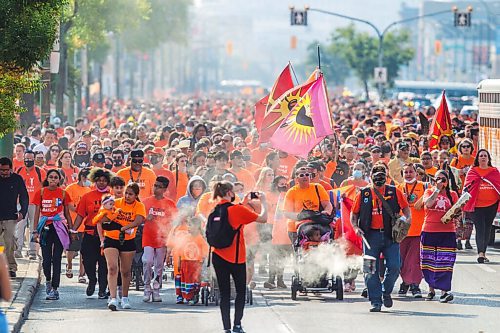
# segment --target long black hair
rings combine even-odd
[[[478,167],[479,165],[479,154],[482,152],[486,152],[486,153],[488,157],[488,166],[491,167],[492,167],[491,158],[491,156],[488,150],[484,149],[479,149],[476,155],[473,166]]]
[[[64,179],[61,173],[58,169],[52,169],[48,171],[47,172],[46,177],[44,181],[43,180],[42,185],[43,187],[47,187],[49,186],[48,179],[49,175],[53,173],[56,173],[58,176],[60,180],[58,185],[61,186],[64,180]]]
[[[449,187],[454,191],[458,193],[459,188],[457,184],[456,180],[451,168],[446,160],[443,164],[441,171],[445,171],[450,186]]]
[[[440,170],[436,172],[435,177],[437,180],[437,176],[440,174],[442,174],[447,180],[447,185],[445,188],[446,194],[450,201],[452,206],[453,206],[454,202],[451,194],[450,187],[451,183],[451,179],[454,178],[453,175],[449,176],[447,171],[445,170]]]

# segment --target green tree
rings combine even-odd
[[[325,46],[320,45],[321,67],[322,72],[323,72],[328,84],[339,85],[343,84],[350,73],[349,66],[345,59],[338,51],[335,45],[330,44]],[[307,49],[308,50],[308,54],[305,68],[307,72],[306,75],[309,75],[318,65],[317,45],[320,43],[315,41],[310,44]]]
[[[1,0],[0,5],[0,128],[0,138],[7,134],[16,130],[18,125],[15,118],[26,109],[19,105],[18,101],[23,93],[31,93],[40,87],[40,82],[35,70],[38,62],[47,57],[51,50],[56,36],[56,30],[61,12],[67,1],[53,0],[27,1],[13,0]]]
[[[358,32],[352,24],[346,27],[336,29],[332,36],[332,45],[337,53],[346,60],[350,67],[363,84],[367,97],[369,89],[368,83],[373,76],[374,68],[378,66],[378,52],[379,42],[378,37],[375,37],[366,32]],[[385,33],[383,47],[383,66],[388,68],[388,85],[392,86],[401,66],[406,65],[414,56],[414,50],[409,44],[409,40],[410,34],[406,31],[398,31]]]

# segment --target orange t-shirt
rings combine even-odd
[[[372,189],[372,216],[371,229],[384,229],[383,218],[383,208],[382,204]],[[401,210],[409,206],[408,202],[406,197],[400,189],[396,188],[396,192],[397,200]],[[355,201],[353,205],[352,212],[359,215],[361,204],[361,197],[362,193],[360,191],[356,197]],[[380,191],[381,194],[385,193],[385,185]],[[391,197],[383,197],[387,200],[390,200]]]
[[[258,165],[262,165],[268,153],[272,151],[272,150],[268,148],[264,148],[262,151],[260,148],[256,148],[251,151],[251,157],[252,155],[251,162],[252,162]]]
[[[79,185],[77,184],[79,183],[74,183],[69,185],[66,189],[67,194],[69,194],[73,201],[70,205],[71,208],[71,206],[75,208],[75,211],[74,211],[70,209],[70,214],[72,218],[74,222],[76,218],[78,214],[77,215],[76,209],[80,201],[83,196],[91,191],[91,187],[83,187]],[[82,223],[79,227],[78,231],[83,233],[84,229],[84,223]]]
[[[78,177],[79,169],[76,167],[71,167],[69,168],[61,168],[60,170],[64,173],[65,179],[64,185],[67,186],[78,181]]]
[[[159,200],[152,196],[143,200],[147,213],[147,217],[152,216],[152,220],[145,219],[142,242],[143,247],[149,246],[155,248],[160,248],[166,246],[166,239],[170,232],[173,216],[176,214],[177,210],[175,203],[171,199],[165,198]]]
[[[77,214],[83,218],[83,225],[87,226],[86,231],[89,234],[93,235],[95,230],[94,226],[92,222],[93,218],[97,215],[101,206],[101,202],[103,195],[110,193],[108,192],[100,192],[97,190],[92,190],[82,196],[77,206]]]
[[[466,167],[471,167],[473,164],[475,159],[472,155],[468,158],[464,158],[464,156],[460,155],[458,157],[453,159],[450,164],[450,166],[454,167],[460,170]],[[464,174],[460,176],[461,182],[463,185],[465,182],[465,178],[466,174],[464,172]]]
[[[325,171],[324,173],[324,177],[328,179],[331,179],[333,175],[336,170],[337,164],[337,162],[333,161],[329,161],[326,165]]]
[[[34,197],[34,204],[40,207],[40,214],[44,216],[52,217],[57,215],[63,212],[64,206],[66,206],[73,201],[68,193],[64,194],[62,188],[57,188],[54,190],[50,190],[47,186],[35,192]],[[43,196],[42,193],[42,189],[43,191]]]
[[[139,197],[141,200],[148,197],[153,195],[153,186],[156,180],[156,176],[154,172],[150,169],[143,166],[140,172],[131,171],[131,167],[126,167],[118,172],[117,175],[123,178],[126,184],[131,182],[135,182],[139,185],[140,189]]]
[[[291,188],[287,192],[285,196],[285,202],[284,206],[286,212],[300,213],[303,209],[316,211],[320,211],[320,205],[321,201],[330,201],[329,196],[324,187],[319,184],[309,184],[309,188],[303,189],[296,185]],[[297,232],[296,222],[295,220],[288,220],[287,224],[289,232]],[[316,193],[316,187],[317,185],[318,193]],[[319,192],[319,198],[317,197]]]
[[[291,155],[288,155],[288,156],[284,158],[280,158],[280,164],[276,171],[276,175],[281,175],[287,177],[287,179],[289,179],[291,175],[293,169],[298,160],[297,158]]]
[[[166,140],[159,140],[154,142],[155,147],[163,148],[164,146],[168,145],[168,141]]]
[[[13,158],[12,161],[13,166],[13,170],[16,171],[20,168],[25,167],[24,160],[18,160],[15,158]]]
[[[156,176],[161,176],[165,177],[170,180],[169,181],[169,185],[165,194],[166,197],[174,201],[177,199],[177,191],[176,187],[177,187],[174,174],[169,170],[163,167],[159,169],[153,169],[154,173],[155,172]]]
[[[46,170],[39,168],[40,174],[40,178],[34,167],[29,173],[26,167],[21,168],[16,170],[19,170],[18,174],[22,177],[25,183],[28,192],[29,198],[29,204],[35,204],[34,200],[34,196],[35,192],[40,190],[42,187],[42,183],[46,177]]]
[[[147,216],[145,207],[142,202],[136,201],[131,204],[127,204],[124,198],[120,198],[115,201],[115,207],[117,210],[117,217],[113,220],[123,226],[133,223],[137,216],[141,216],[145,218]],[[119,240],[120,230],[104,230],[104,236],[115,240]],[[125,233],[125,240],[129,240],[134,239],[136,234],[137,228],[134,228],[132,234]]]
[[[397,186],[406,195],[408,203],[410,207],[412,219],[410,228],[408,232],[408,236],[420,236],[421,234],[423,224],[425,215],[424,209],[422,204],[421,210],[414,207],[416,202],[422,198],[426,189],[423,182],[417,182],[413,188],[413,184],[407,184],[403,183]],[[414,197],[412,201],[410,197],[413,193]]]
[[[479,191],[480,195],[478,196],[475,207],[488,207],[494,205],[498,201],[500,197],[493,186],[486,181],[482,180],[479,187]],[[479,173],[482,178],[491,171],[492,167],[486,169],[482,169],[476,166],[475,170]]]
[[[231,167],[228,171],[232,172],[237,178],[237,180],[243,183],[245,187],[246,191],[254,188],[255,184],[255,180],[253,176],[248,170],[244,169],[239,169],[241,170],[237,172],[232,168]]]
[[[182,197],[186,195],[187,191],[187,187],[189,180],[187,173],[181,172],[179,171],[177,177],[174,172],[174,177],[176,177],[177,186],[176,187],[176,202]]]
[[[438,170],[437,168],[433,166],[434,167],[428,168],[430,169],[425,169],[425,172],[429,175],[434,177],[436,173]]]
[[[246,259],[246,253],[244,231],[244,226],[255,221],[258,217],[257,213],[243,205],[235,205],[228,207],[228,219],[231,226],[235,229],[241,226],[239,240],[239,244],[236,243],[238,237],[236,235],[231,246],[223,249],[213,249],[213,252],[220,256],[223,259],[231,263],[245,263]],[[238,245],[238,258],[236,258],[237,247]],[[228,201],[222,200],[220,204],[227,202]]]

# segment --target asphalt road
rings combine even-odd
[[[383,309],[383,313],[369,313],[369,302],[360,296],[363,277],[358,276],[356,293],[346,294],[344,301],[336,301],[334,294],[300,297],[295,302],[290,299],[290,290],[267,291],[262,288],[263,276],[256,277],[259,282],[254,293],[254,306],[246,306],[243,324],[246,331],[251,333],[264,332],[407,332],[500,332],[500,246],[489,251],[490,264],[484,265],[477,264],[474,250],[461,251],[457,259],[453,281],[454,302],[447,304],[396,296],[397,290],[393,293],[394,305],[391,309]],[[192,306],[175,304],[173,284],[168,282],[162,291],[163,303],[142,303],[142,292],[132,291],[131,296],[132,309],[112,312],[106,308],[106,301],[97,299],[97,294],[90,298],[85,295],[86,286],[77,283],[76,277],[70,280],[63,276],[60,291],[61,297],[59,301],[46,301],[43,285],[39,289],[28,318],[21,331],[27,333],[43,333],[66,332],[76,333],[145,332],[222,332],[218,307],[213,304],[207,307],[203,305]],[[423,281],[421,288],[426,293],[428,288]]]

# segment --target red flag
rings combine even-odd
[[[433,119],[430,128],[429,132],[431,136],[429,142],[429,148],[431,151],[434,150],[439,149],[439,143],[442,136],[447,136],[451,138],[453,133],[450,114],[446,100],[445,91],[443,91],[442,96],[441,102]]]
[[[284,69],[279,76],[275,82],[271,90],[270,94],[264,97],[255,104],[255,124],[257,129],[260,133],[263,120],[268,110],[276,100],[288,90],[294,87],[293,80],[291,74],[291,64],[289,63]]]

